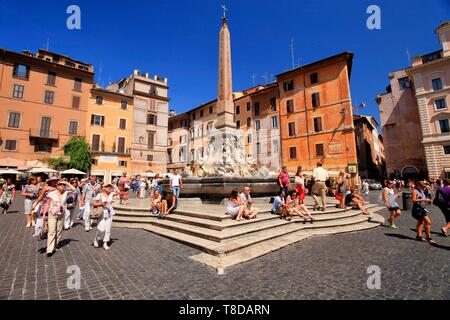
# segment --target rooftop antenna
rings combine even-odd
[[[269,80],[268,81],[269,77],[269,76],[267,72],[265,72],[263,76],[261,77],[265,79],[265,84],[267,84]]]
[[[253,86],[256,86],[256,79],[257,75],[254,73],[252,76],[253,82]]]
[[[47,39],[46,46],[46,50],[49,51],[49,43],[50,39],[48,37]]]
[[[411,63],[411,56],[408,48],[407,47],[406,52],[407,56],[409,65],[411,65],[412,61]]]
[[[102,62],[100,62],[99,73],[98,83],[100,84],[101,87],[101,83],[102,69]]]
[[[290,48],[291,50],[292,65],[292,69],[295,69],[295,65],[294,50],[294,38],[291,38]]]

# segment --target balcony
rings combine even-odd
[[[55,131],[46,130],[41,128],[31,128],[30,131],[30,138],[46,139],[51,140],[59,140],[59,132]]]
[[[102,144],[99,146],[95,146],[91,145],[90,148],[92,153],[95,154],[109,155],[118,156],[130,156],[131,154],[131,148],[124,148],[121,150],[115,145],[108,145],[106,146]]]

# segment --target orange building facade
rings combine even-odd
[[[305,171],[310,171],[315,167],[317,162],[322,162],[325,168],[335,171],[343,170],[352,172],[357,166],[357,159],[350,87],[350,78],[353,54],[347,52],[297,68],[277,76],[277,82],[263,86],[258,86],[233,94],[234,99],[236,128],[242,133],[242,143],[246,155],[255,160],[258,166],[264,166],[276,172],[285,164],[291,172],[295,172],[298,166],[302,166]],[[183,168],[187,165],[194,165],[201,157],[202,151],[207,149],[209,129],[214,128],[216,101],[212,101],[182,114],[169,117],[169,168]],[[197,137],[201,131],[201,138]],[[210,116],[209,110],[213,110]]]
[[[20,53],[14,52],[4,49],[0,49],[0,167],[21,168],[28,168],[43,165],[41,160],[63,154],[62,147],[73,136],[85,136],[87,108],[90,93],[93,83],[94,70],[92,65],[74,60],[66,56],[39,49],[37,55],[27,51]]]
[[[290,171],[294,171],[298,166],[302,166],[304,170],[311,170],[315,167],[317,162],[322,162],[325,168],[338,171],[356,167],[357,160],[350,88],[350,78],[353,54],[347,52],[298,68],[276,76],[280,94],[281,152],[282,163],[288,167]]]

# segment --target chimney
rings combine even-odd
[[[450,56],[450,20],[440,24],[440,26],[436,29],[436,33],[439,41],[442,46],[443,52],[443,57],[447,57]]]
[[[138,76],[139,72],[139,70],[138,69],[134,69],[133,75],[136,76]]]

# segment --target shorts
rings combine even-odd
[[[391,207],[387,209],[391,212],[394,212],[400,210],[400,208],[398,207]]]
[[[24,214],[26,215],[30,215],[32,210],[31,211],[32,207],[34,201],[29,199],[25,199],[24,202]]]
[[[227,214],[231,216],[233,218],[235,218],[238,214],[241,207],[239,206],[237,207],[231,207],[227,208]]]
[[[284,215],[284,212],[282,208],[280,207],[276,209],[272,209],[272,213],[276,215]]]
[[[442,207],[440,208],[442,212],[444,215],[445,219],[447,223],[450,223],[450,208],[446,208]]]
[[[416,208],[413,207],[412,212],[412,216],[417,220],[421,220],[427,216],[427,212],[424,208],[420,207]]]

